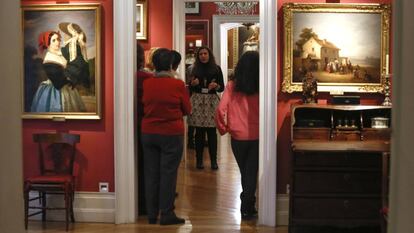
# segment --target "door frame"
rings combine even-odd
[[[135,163],[136,159],[136,130],[134,118],[135,106],[135,96],[134,89],[135,85],[136,59],[135,53],[136,49],[135,28],[135,0],[124,0],[122,1],[114,1],[114,133],[115,196],[115,223],[134,223],[137,218],[137,180]],[[276,148],[276,134],[277,90],[276,86],[278,77],[277,72],[277,46],[276,42],[277,32],[277,1],[260,0],[260,25],[261,29],[260,48],[260,106],[259,179],[258,183],[259,189],[258,204],[259,216],[258,223],[263,225],[276,226],[276,163],[277,159]],[[185,25],[184,4],[187,0],[173,0],[173,48],[183,54],[185,50],[185,35],[183,26]],[[199,2],[214,2],[214,0],[199,0]],[[184,71],[184,63],[179,69]]]

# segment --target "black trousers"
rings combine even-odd
[[[195,145],[194,144],[194,134],[195,128],[192,126],[188,126],[187,138],[189,146],[191,144]]]
[[[236,140],[232,138],[231,143],[232,150],[240,170],[241,175],[241,179],[242,191],[240,195],[241,201],[241,212],[248,212],[253,211],[255,207],[256,197],[255,195],[257,182],[258,170],[259,144],[259,140]]]
[[[146,215],[147,213],[146,209],[145,192],[144,163],[144,155],[141,137],[141,124],[139,121],[138,128],[138,157],[137,161],[138,173],[138,215]]]
[[[205,134],[207,133],[208,144],[208,148],[211,162],[216,164],[217,160],[217,137],[216,128],[214,127],[195,127],[196,132],[195,133],[195,138],[196,156],[198,161],[203,161],[203,155],[205,139]]]
[[[177,179],[177,171],[182,157],[184,137],[180,135],[173,136],[169,135],[149,134],[142,134],[142,141],[144,152],[145,192],[148,218],[157,218],[159,212],[163,215],[169,215],[173,214]]]

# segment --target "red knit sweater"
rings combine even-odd
[[[184,135],[184,127],[183,116],[188,115],[191,111],[191,106],[187,90],[183,81],[169,77],[153,77],[145,80],[143,86],[144,117],[142,123],[142,133],[168,135]]]

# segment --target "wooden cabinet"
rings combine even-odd
[[[320,105],[309,104],[305,105],[293,105],[291,113],[292,173],[290,201],[289,233],[332,232],[380,232],[381,217],[380,212],[386,198],[384,181],[387,177],[385,159],[389,154],[391,128],[390,123],[391,107],[383,106],[343,105]],[[385,122],[378,124],[378,120]]]

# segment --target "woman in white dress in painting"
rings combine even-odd
[[[39,37],[39,47],[41,51],[47,49],[47,51],[43,61],[43,67],[47,80],[42,82],[39,86],[34,97],[31,107],[31,112],[85,112],[86,110],[85,106],[77,90],[69,78],[65,74],[65,70],[67,66],[67,60],[62,56],[60,45],[61,41],[61,37],[59,33],[54,31],[43,32]]]

